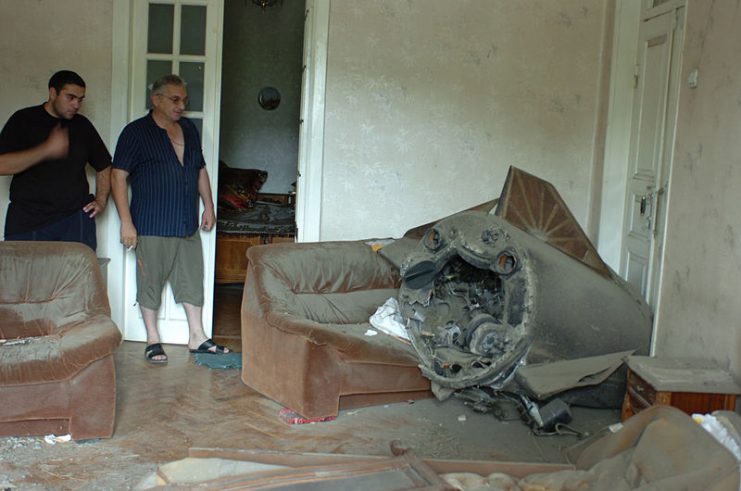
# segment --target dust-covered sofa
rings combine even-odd
[[[0,242],[0,402],[0,435],[16,435],[69,434],[77,440],[112,436],[114,426],[116,401],[116,386],[113,353],[121,341],[121,334],[110,318],[110,309],[101,271],[96,256],[87,246],[76,243],[52,242]]]
[[[248,248],[247,255],[249,264],[246,276],[241,311],[243,382],[268,397],[308,418],[334,416],[341,409],[429,397],[430,381],[423,377],[418,367],[419,360],[412,346],[386,334],[366,335],[370,328],[369,317],[388,299],[397,295],[400,281],[398,269],[362,241],[272,244]]]

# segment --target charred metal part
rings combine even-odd
[[[462,212],[438,222],[424,234],[416,248],[402,264],[399,303],[412,343],[420,358],[422,373],[432,381],[433,392],[441,400],[463,388],[482,387],[519,392],[514,376],[518,366],[600,355],[626,350],[648,353],[652,319],[646,303],[603,263],[552,186],[516,169],[512,170],[498,209],[517,219],[516,226],[503,217],[479,211]],[[553,406],[554,419],[561,420],[563,408]],[[530,183],[534,190],[523,190],[524,183]],[[558,237],[565,229],[570,235],[564,239]]]
[[[554,398],[544,403],[540,404],[521,393],[514,393],[507,391],[499,391],[484,387],[470,387],[455,393],[456,398],[461,399],[465,405],[478,412],[493,414],[497,419],[505,421],[519,419],[525,421],[537,435],[569,433],[580,433],[570,427],[567,431],[562,431],[560,427],[564,426],[571,422],[572,416],[571,410],[568,404],[560,398]]]
[[[570,423],[572,419],[571,411],[568,405],[560,399],[556,398],[548,402],[544,405],[540,406],[526,397],[522,396],[522,403],[529,419],[530,425],[534,430],[545,432],[552,432],[557,429],[557,425]]]
[[[491,413],[498,419],[503,421],[520,420],[522,416],[522,402],[520,398],[514,394],[510,394],[506,392],[495,391],[487,387],[471,387],[455,392],[454,396],[462,401],[467,406],[480,413]]]
[[[523,265],[525,260],[503,221],[481,213],[460,214],[453,222],[444,220],[428,231],[421,241],[422,246],[413,253],[402,266],[401,310],[410,330],[412,341],[423,361],[422,372],[435,383],[443,387],[459,389],[473,385],[502,385],[511,377],[517,364],[527,352],[531,340],[523,324],[530,302],[526,289],[528,270]]]

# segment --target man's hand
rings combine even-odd
[[[24,150],[12,152],[8,152],[0,154],[0,175],[16,175],[43,161],[65,158],[68,154],[69,148],[69,133],[67,128],[63,128],[58,123],[51,131],[46,140],[31,148]]]
[[[216,219],[213,208],[206,208],[202,214],[201,229],[205,231],[210,231],[213,227],[215,225]]]
[[[137,232],[133,224],[134,223],[121,223],[121,243],[129,250],[134,249],[137,244]]]
[[[83,207],[83,211],[88,214],[90,218],[94,218],[97,215],[101,213],[105,210],[106,204],[102,203],[97,200],[94,200],[87,204]]]
[[[49,135],[42,145],[44,150],[45,159],[59,159],[64,158],[68,155],[69,147],[69,132],[68,128],[64,128],[58,123],[51,131]]]

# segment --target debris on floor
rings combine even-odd
[[[336,416],[331,416],[311,418],[306,418],[302,416],[298,413],[294,411],[289,408],[283,408],[279,411],[278,415],[281,420],[288,424],[311,424],[321,422],[325,422],[334,421],[336,418]]]
[[[71,441],[71,435],[69,434],[59,436],[53,435],[55,434],[52,434],[44,436],[44,440],[47,444],[54,445],[57,443],[63,443]]]
[[[542,464],[515,462],[422,459],[396,441],[390,443],[391,456],[304,453],[250,449],[221,449],[191,448],[187,459],[163,465],[135,489],[149,489],[164,485],[169,489],[212,489],[293,490],[395,489],[400,490],[423,489],[495,491],[517,491],[538,489],[559,490],[579,489],[612,490],[617,486],[627,491],[650,488],[659,491],[671,491],[678,489],[719,491],[739,488],[739,470],[737,459],[720,443],[680,410],[669,406],[652,406],[629,420],[616,432],[604,432],[579,445],[571,464]],[[736,433],[741,429],[741,416],[728,412],[729,427]]]

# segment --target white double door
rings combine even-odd
[[[132,0],[130,15],[130,63],[128,105],[128,122],[147,114],[149,101],[148,89],[157,78],[170,73],[179,74],[187,83],[190,101],[186,115],[195,122],[201,135],[204,156],[211,181],[212,193],[215,200],[218,163],[218,125],[221,64],[221,28],[223,20],[223,0]],[[127,252],[124,261],[123,290],[125,297],[123,317],[124,338],[128,340],[146,341],[146,334],[136,297],[136,260],[133,252]],[[175,303],[169,285],[163,290],[162,305],[158,314],[158,323],[162,341],[166,343],[185,344],[188,340],[188,325],[183,307]],[[215,231],[200,232],[203,246],[205,303],[203,309],[203,321],[207,336],[212,332]]]

